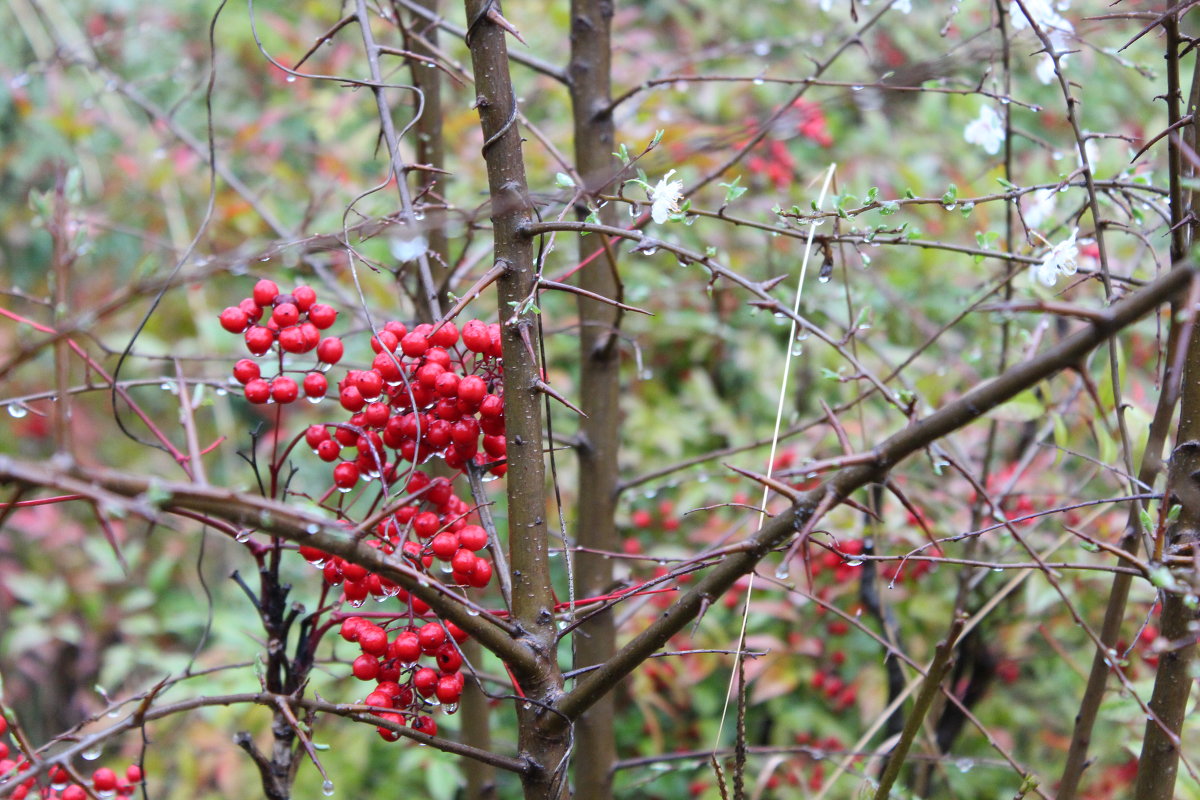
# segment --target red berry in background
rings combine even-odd
[[[233,370],[233,377],[240,383],[244,385],[250,381],[261,376],[261,370],[257,362],[250,359],[241,359],[235,363]]]
[[[228,307],[221,312],[219,319],[221,326],[227,331],[231,333],[242,333],[246,328],[249,323],[248,315],[238,307]]]
[[[429,716],[421,716],[412,722],[412,730],[432,736],[437,736],[437,726],[435,721]]]
[[[261,404],[265,403],[270,399],[271,393],[271,384],[263,378],[256,378],[247,383],[244,390],[246,398],[249,402],[256,404]]]
[[[262,355],[269,351],[275,340],[275,333],[269,329],[263,326],[253,326],[246,330],[244,336],[245,341],[248,351],[255,355]]]
[[[486,351],[490,342],[490,337],[486,323],[479,320],[469,320],[464,326],[461,333],[461,337],[464,345],[469,350],[476,353],[482,353]]]
[[[258,306],[263,307],[270,305],[279,294],[279,289],[275,282],[268,279],[261,279],[255,285],[253,291],[253,300]]]
[[[327,364],[335,364],[340,361],[344,353],[344,347],[340,339],[333,337],[328,337],[321,340],[317,348],[317,356],[320,362]]]
[[[827,628],[829,634],[833,636],[838,636],[845,635],[849,630],[849,624],[844,620],[839,619],[830,622]]]
[[[319,372],[309,372],[303,380],[303,388],[306,397],[313,398],[319,398],[324,397],[327,392],[327,380],[324,374]]]
[[[94,771],[92,775],[92,782],[93,786],[97,792],[110,792],[115,790],[117,786],[117,777],[114,771],[106,767],[102,767]]]
[[[77,784],[71,784],[65,788],[59,796],[61,800],[87,800],[88,795],[85,789],[81,786]],[[15,797],[15,792],[13,796]]]
[[[299,389],[296,383],[292,378],[284,376],[279,376],[272,381],[271,388],[271,396],[277,403],[284,404],[294,402],[297,398],[299,393]]]
[[[364,653],[374,656],[381,656],[386,653],[388,646],[388,635],[382,628],[372,623],[368,622],[359,627],[358,633],[358,642]]]
[[[410,631],[404,631],[392,643],[389,648],[389,655],[394,658],[406,664],[415,663],[421,655],[421,646],[417,633]]]
[[[430,622],[418,629],[417,634],[418,641],[422,651],[426,654],[431,655],[446,641],[446,635],[444,630],[440,624],[435,622]]]
[[[438,673],[431,668],[425,667],[417,670],[414,674],[412,682],[413,686],[420,695],[424,697],[429,697],[435,692],[439,677]]]
[[[337,315],[337,311],[330,306],[318,303],[312,305],[308,310],[308,315],[309,321],[319,329],[324,330],[332,326],[336,321]]]
[[[126,780],[131,784],[136,784],[141,782],[143,778],[143,773],[141,767],[136,764],[130,764],[126,770]]]
[[[334,468],[333,477],[335,485],[339,488],[344,489],[350,489],[358,482],[359,476],[359,468],[352,462],[343,462]]]
[[[361,581],[365,580],[369,573],[367,569],[361,565],[350,563],[345,563],[342,568],[343,577],[350,581]]]
[[[303,285],[296,288],[292,293],[297,308],[301,311],[308,311],[316,301],[317,296],[315,291],[311,286]]]

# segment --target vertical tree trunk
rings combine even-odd
[[[518,747],[538,767],[523,777],[526,800],[548,800],[567,796],[567,732],[542,730],[539,721],[562,692],[562,677],[556,658],[557,635],[549,561],[539,362],[537,358],[537,326],[533,310],[537,289],[532,240],[526,233],[532,219],[504,29],[494,21],[501,18],[500,4],[494,0],[467,0],[467,41],[471,52],[491,199],[495,261],[505,269],[498,283],[505,379],[504,399],[507,443],[507,498],[513,621],[523,630],[526,640],[535,653],[540,668],[524,678],[519,690],[528,701],[518,706]]]
[[[586,417],[581,423],[578,448],[579,478],[576,520],[578,544],[589,550],[617,551],[619,543],[614,519],[618,477],[619,369],[619,337],[620,311],[613,306],[580,296],[578,304],[580,323],[580,402]],[[589,197],[608,189],[616,169],[613,120],[609,108],[611,100],[611,0],[573,0],[571,7],[571,59],[568,69],[574,121],[575,163]],[[577,748],[586,756],[575,761],[576,796],[581,800],[609,800],[612,796],[612,767],[617,757],[613,725],[614,695],[610,692],[583,714],[576,725]],[[601,245],[605,252],[580,271],[580,286],[595,294],[619,300],[620,288],[614,247],[599,237],[580,238],[580,259],[588,259]],[[576,668],[604,663],[615,651],[615,624],[611,610],[596,615],[581,627],[575,646]],[[603,594],[611,588],[614,564],[610,558],[583,550],[576,561],[578,591],[585,597]],[[615,206],[610,205],[598,211],[601,223],[616,225]],[[576,208],[581,220],[589,214],[587,206]]]

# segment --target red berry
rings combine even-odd
[[[325,462],[330,463],[338,459],[340,456],[341,447],[337,441],[331,438],[319,443],[316,449],[318,457]]]
[[[320,362],[327,364],[337,364],[341,359],[344,352],[344,347],[340,339],[333,337],[328,337],[320,341],[317,347],[317,356]]]
[[[279,289],[275,282],[268,279],[261,279],[255,285],[253,291],[253,300],[258,306],[263,307],[271,304],[279,294]]]
[[[356,657],[352,664],[352,674],[358,679],[364,681],[370,681],[375,679],[378,674],[380,665],[378,659],[370,655],[364,654]]]
[[[275,333],[267,327],[257,325],[246,329],[244,336],[245,341],[248,351],[255,355],[262,355],[269,351],[275,340]]]
[[[490,456],[494,458],[503,458],[506,454],[506,438],[502,435],[490,435],[483,438],[483,447],[485,452]]]
[[[360,627],[358,633],[358,642],[364,653],[373,656],[383,656],[388,648],[388,637],[386,632],[378,626],[368,622]]]
[[[340,464],[334,469],[333,476],[336,486],[342,489],[350,489],[356,484],[359,478],[359,468],[352,462],[347,461]]]
[[[235,363],[233,370],[233,377],[240,383],[244,385],[250,381],[261,376],[261,371],[258,363],[250,359],[241,359]]]
[[[385,329],[372,337],[370,343],[372,348],[375,353],[380,354],[385,350],[393,353],[400,339],[393,333]]]
[[[92,782],[93,786],[97,792],[110,792],[115,790],[117,786],[117,777],[114,771],[106,767],[102,767],[94,771],[92,775]]]
[[[413,331],[403,336],[400,342],[400,346],[405,355],[413,358],[419,357],[425,353],[429,346],[428,338],[423,334]]]
[[[356,386],[347,386],[341,390],[339,397],[339,402],[345,410],[352,412],[358,412],[363,408],[366,402],[362,394]]]
[[[412,730],[432,736],[437,736],[437,726],[435,721],[429,716],[421,716],[412,722]]]
[[[421,647],[418,635],[411,631],[405,631],[395,639],[389,649],[389,655],[405,664],[415,663],[421,655]]]
[[[455,553],[451,559],[451,566],[457,572],[466,575],[470,574],[474,569],[476,565],[476,555],[470,550],[464,547]]]
[[[469,636],[467,633],[452,622],[447,621],[444,626],[454,641],[460,644],[467,640]]]
[[[446,635],[444,630],[440,624],[435,622],[430,622],[418,629],[417,634],[420,646],[422,651],[427,654],[433,654],[446,641]]]
[[[360,565],[351,563],[345,563],[342,568],[342,572],[345,579],[349,581],[362,581],[366,579],[370,572],[364,567]]]
[[[65,788],[59,796],[61,800],[87,800],[88,795],[85,789],[81,786],[77,784],[71,784]],[[15,792],[13,796],[15,797]]]
[[[386,708],[393,708],[393,696],[377,690],[367,695],[363,702],[364,705]]]
[[[271,395],[271,384],[263,378],[257,378],[250,381],[246,384],[244,392],[248,401],[255,404],[262,404],[267,402]]]
[[[383,380],[381,375],[373,370],[367,370],[360,373],[354,383],[364,398],[375,398],[379,396],[383,388]]]
[[[441,703],[448,704],[457,703],[461,696],[462,692],[462,687],[460,687],[457,680],[452,676],[447,675],[440,678],[436,687],[435,692],[438,699]]]
[[[278,338],[280,349],[286,352],[296,354],[304,352],[306,348],[306,343],[303,331],[297,326],[283,328],[279,333]]]
[[[364,625],[369,625],[368,621],[360,617],[355,616],[344,619],[340,631],[340,636],[345,640],[349,642],[357,642],[359,634]]]
[[[503,416],[504,410],[502,398],[494,394],[490,394],[482,399],[479,405],[479,413],[482,418],[499,418]]]
[[[391,384],[399,384],[402,380],[402,376],[399,362],[396,356],[391,353],[378,353],[373,359],[371,369],[379,374],[383,380]]]
[[[404,726],[404,718],[399,714],[391,712],[383,712],[377,716],[396,726]],[[381,737],[386,741],[393,742],[399,739],[400,735],[393,730],[382,726],[377,726],[377,731]]]
[[[337,311],[333,308],[327,305],[317,303],[308,308],[308,318],[318,329],[323,330],[327,329],[333,325],[337,317]]]
[[[460,544],[458,535],[448,531],[444,531],[435,535],[430,542],[430,549],[436,557],[444,561],[448,561],[459,550]]]
[[[488,535],[485,529],[477,525],[467,525],[458,531],[457,536],[458,542],[466,549],[473,552],[481,550],[488,545]]]
[[[222,311],[219,317],[220,323],[225,330],[231,333],[242,333],[246,328],[249,323],[248,315],[238,307],[228,307]]]
[[[315,449],[323,442],[329,440],[331,437],[325,425],[315,424],[308,427],[305,432],[305,440],[310,448]]]
[[[301,311],[308,311],[315,302],[317,296],[315,291],[311,286],[303,285],[296,288],[292,293],[297,308]]]
[[[472,587],[479,588],[483,588],[487,586],[490,581],[493,571],[491,563],[487,559],[477,556],[473,571],[469,574],[469,582]]]
[[[423,667],[415,672],[413,676],[413,686],[419,694],[424,697],[428,697],[434,693],[439,678],[438,674],[434,669],[427,667]]]
[[[305,396],[311,398],[319,398],[324,397],[327,391],[327,380],[324,374],[319,372],[309,372],[305,377],[303,381],[303,385]]]
[[[455,324],[451,321],[447,321],[430,334],[430,340],[432,344],[444,348],[452,347],[457,343],[459,336],[459,332]]]
[[[463,661],[462,655],[454,644],[450,642],[446,642],[438,648],[434,655],[440,669],[445,673],[451,673],[456,672],[461,668]]]
[[[271,395],[274,400],[281,404],[287,404],[296,400],[300,391],[294,379],[284,376],[279,376],[272,381],[271,388]]]
[[[126,770],[126,780],[131,784],[136,784],[141,782],[143,778],[143,773],[141,767],[136,764],[130,764]]]
[[[282,302],[274,308],[271,319],[282,329],[298,324],[300,312],[295,303],[289,302]]]
[[[461,333],[463,343],[471,352],[482,353],[488,349],[490,338],[486,323],[479,320],[470,320],[464,326]]]
[[[427,538],[433,536],[441,526],[440,520],[437,514],[427,511],[417,514],[413,521],[413,528],[417,535],[423,538]]]
[[[462,400],[468,403],[475,404],[481,403],[487,395],[487,384],[483,379],[475,375],[469,375],[460,380],[457,387],[457,396]]]

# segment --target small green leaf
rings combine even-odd
[[[568,175],[562,172],[556,172],[556,185],[563,188],[574,188],[576,185],[574,180]]]
[[[867,192],[865,200],[867,205],[876,202],[879,192],[878,187],[870,187]]]
[[[718,185],[726,189],[725,203],[730,203],[744,195],[748,188],[739,185],[741,176],[739,174],[733,181],[726,183],[719,183]]]
[[[655,134],[649,146],[652,148],[657,146],[661,141],[666,131],[661,129],[660,130],[656,130]]]
[[[953,205],[957,202],[958,190],[957,186],[955,184],[951,183],[948,188],[943,194],[941,198],[943,205],[949,206]]]

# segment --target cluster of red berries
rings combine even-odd
[[[352,663],[353,676],[364,682],[376,682],[376,686],[362,701],[379,717],[397,725],[409,724],[412,729],[432,736],[437,734],[436,721],[422,712],[439,702],[446,713],[454,713],[464,689],[463,658],[458,646],[467,639],[467,634],[451,622],[430,621],[419,626],[411,623],[390,631],[364,618],[355,616],[343,620],[340,633],[344,640],[358,644],[362,652]],[[378,726],[379,735],[386,741],[396,741],[400,735],[388,727]],[[431,657],[436,667],[419,664],[422,656]]]
[[[253,356],[263,356],[275,349],[278,354],[278,367],[271,379],[265,378],[259,363],[249,358],[240,359],[233,368],[233,377],[243,385],[246,399],[255,404],[273,402],[285,404],[296,401],[302,392],[311,401],[316,402],[325,396],[328,386],[323,370],[341,360],[344,348],[339,338],[321,335],[337,320],[337,311],[330,306],[318,303],[316,292],[309,286],[299,286],[291,294],[281,293],[275,281],[264,279],[256,283],[251,296],[221,312],[219,320],[225,331],[243,335],[247,349]],[[295,370],[305,374],[300,383],[285,372],[284,354],[306,354],[315,351],[317,366],[312,370]]]
[[[7,744],[0,740],[0,787],[5,786],[10,780],[17,779],[18,783],[8,796],[14,800],[87,800],[89,793],[85,787],[72,781],[69,773],[60,765],[52,766],[47,774],[46,785],[39,787],[37,777],[20,778],[21,774],[31,771],[32,765],[22,754],[15,759],[9,758],[10,750]],[[92,772],[91,787],[95,795],[101,798],[122,798],[131,796],[143,779],[142,772],[139,766],[132,764],[127,767],[122,777],[106,766]],[[4,717],[0,717],[0,737],[6,733],[8,724]]]
[[[347,492],[361,479],[382,476],[391,483],[400,462],[422,463],[435,455],[442,457],[450,468],[462,470],[470,463],[489,467],[494,475],[504,475],[506,447],[499,325],[470,320],[459,330],[452,321],[435,328],[425,323],[410,330],[402,323],[390,320],[370,341],[376,355],[369,370],[350,370],[337,387],[340,406],[352,415],[346,425],[310,427],[306,439],[324,461],[342,460],[341,448],[350,448],[354,458],[341,461],[333,471],[334,484]],[[395,458],[389,465],[386,450],[394,450]]]

